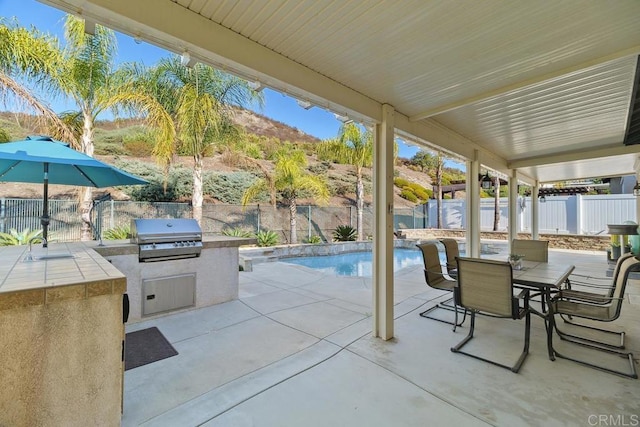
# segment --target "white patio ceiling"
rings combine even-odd
[[[40,0],[51,5],[180,53],[187,51],[195,58],[363,122],[380,121],[382,104],[390,104],[396,110],[395,125],[400,136],[471,159],[477,149],[482,164],[505,173],[517,168],[523,179],[543,182],[634,173],[640,145],[623,145],[640,49],[640,1],[543,0],[531,1],[475,0],[457,1],[425,0],[240,0]]]

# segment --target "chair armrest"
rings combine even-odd
[[[529,299],[530,295],[530,290],[528,289],[523,289],[519,294],[515,296],[518,299]]]
[[[592,305],[601,305],[606,304],[612,301],[616,301],[623,298],[619,298],[609,297],[605,295],[591,293],[585,292],[578,292],[570,290],[563,290],[558,293],[553,299],[555,301],[560,301],[575,302]]]

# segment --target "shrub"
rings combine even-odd
[[[260,247],[265,247],[274,246],[279,243],[279,239],[277,233],[269,230],[261,230],[255,234],[257,241],[257,245]]]
[[[325,175],[327,172],[329,168],[330,163],[328,162],[322,162],[315,164],[308,167],[309,172],[310,172],[315,175]]]
[[[345,241],[356,241],[357,230],[351,226],[347,225],[340,225],[336,227],[333,233],[333,240],[338,242]]]
[[[118,240],[129,239],[131,236],[131,230],[130,223],[125,223],[109,229],[105,230],[102,234],[102,238],[106,240]]]
[[[244,153],[249,157],[253,158],[254,159],[261,159],[263,158],[263,154],[261,149],[259,145],[255,143],[248,143],[243,149]]]
[[[152,133],[147,131],[143,131],[141,132],[136,132],[130,135],[125,135],[123,138],[123,145],[127,153],[132,156],[139,157],[147,157],[153,155],[154,141],[154,137]]]
[[[235,227],[233,228],[226,228],[221,231],[221,234],[226,236],[237,237],[253,237],[254,234],[250,231],[243,229],[239,227]]]
[[[322,243],[323,241],[321,237],[317,235],[312,235],[312,236],[304,240],[304,243],[317,244]]]
[[[416,183],[410,183],[407,187],[416,195],[419,200],[425,201],[429,199],[430,197],[429,191],[427,189]]]
[[[237,172],[213,173],[207,173],[204,178],[203,189],[206,194],[219,200],[224,203],[235,204],[240,204],[244,192],[248,188],[256,181],[256,176],[248,172],[239,171]]]
[[[394,179],[394,185],[400,188],[403,188],[409,185],[411,183],[407,180],[399,177]]]
[[[418,198],[413,192],[410,188],[406,187],[401,191],[400,196],[401,197],[407,200],[415,203],[418,202]]]
[[[15,229],[11,228],[9,233],[0,233],[0,246],[6,246],[27,245],[30,241],[33,243],[41,243],[42,241],[41,234],[43,230],[37,230],[31,231],[28,227],[19,232]]]

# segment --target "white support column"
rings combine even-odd
[[[466,216],[467,220],[466,229],[466,255],[472,257],[480,257],[480,186],[479,182],[480,164],[478,157],[478,151],[474,150],[474,158],[467,161],[466,174],[466,195],[467,201]]]
[[[517,171],[512,169],[509,179],[509,202],[508,209],[509,213],[508,230],[508,241],[509,249],[511,244],[512,240],[517,238],[518,226],[518,186]]]
[[[373,256],[373,276],[372,280],[373,292],[373,336],[387,340],[393,338],[394,332],[393,316],[394,312],[393,289],[393,195],[394,151],[394,119],[395,109],[385,103],[382,107],[382,123],[376,124],[374,135],[373,188],[374,223]]]
[[[531,220],[531,235],[533,240],[539,240],[539,183],[537,180],[532,187],[531,200],[532,209]]]

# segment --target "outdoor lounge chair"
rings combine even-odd
[[[454,292],[457,282],[443,273],[443,268],[440,262],[439,254],[437,246],[432,243],[416,245],[421,251],[423,256],[425,280],[428,286],[432,288],[445,291]],[[425,311],[420,313],[420,316],[453,325],[454,332],[456,327],[462,325],[466,317],[465,311],[462,322],[458,323],[458,308],[454,305],[447,305],[446,303],[452,301],[453,297],[443,303],[439,303]],[[455,312],[455,317],[453,322],[435,317],[429,316],[430,312],[439,308]]]
[[[446,269],[448,274],[453,278],[457,278],[457,269],[456,258],[459,257],[459,251],[458,244],[457,240],[449,238],[444,238],[439,240],[443,245],[445,249],[446,259]]]
[[[523,255],[525,260],[539,262],[548,262],[548,241],[534,240],[512,239],[511,250],[510,249],[511,254]]]
[[[458,291],[454,294],[456,298],[456,304],[471,312],[471,323],[468,335],[457,345],[451,348],[451,352],[460,353],[508,369],[515,373],[519,371],[528,353],[530,337],[531,314],[529,306],[529,290],[524,290],[514,297],[513,290],[512,268],[510,263],[476,258],[457,258],[458,276]],[[525,318],[525,329],[524,348],[517,362],[512,367],[460,350],[474,337],[475,325],[475,318],[478,313],[500,318],[515,319]],[[524,302],[520,306],[520,300]]]
[[[640,260],[631,254],[621,257],[618,261],[614,275],[612,292],[608,294],[602,294],[566,289],[560,291],[552,298],[550,306],[551,315],[563,315],[604,322],[610,322],[615,320],[619,317],[624,299],[624,294],[630,273],[640,271]],[[638,378],[632,353],[616,350],[614,345],[588,338],[569,334],[560,330],[554,321],[555,329],[561,339],[593,349],[618,355],[629,360],[631,371],[630,373],[615,370],[596,364],[562,355],[553,349],[555,356],[574,361],[581,364],[612,373],[633,378]],[[624,332],[615,332],[584,325],[580,325],[597,331],[616,334],[620,334],[622,349],[624,345]]]

